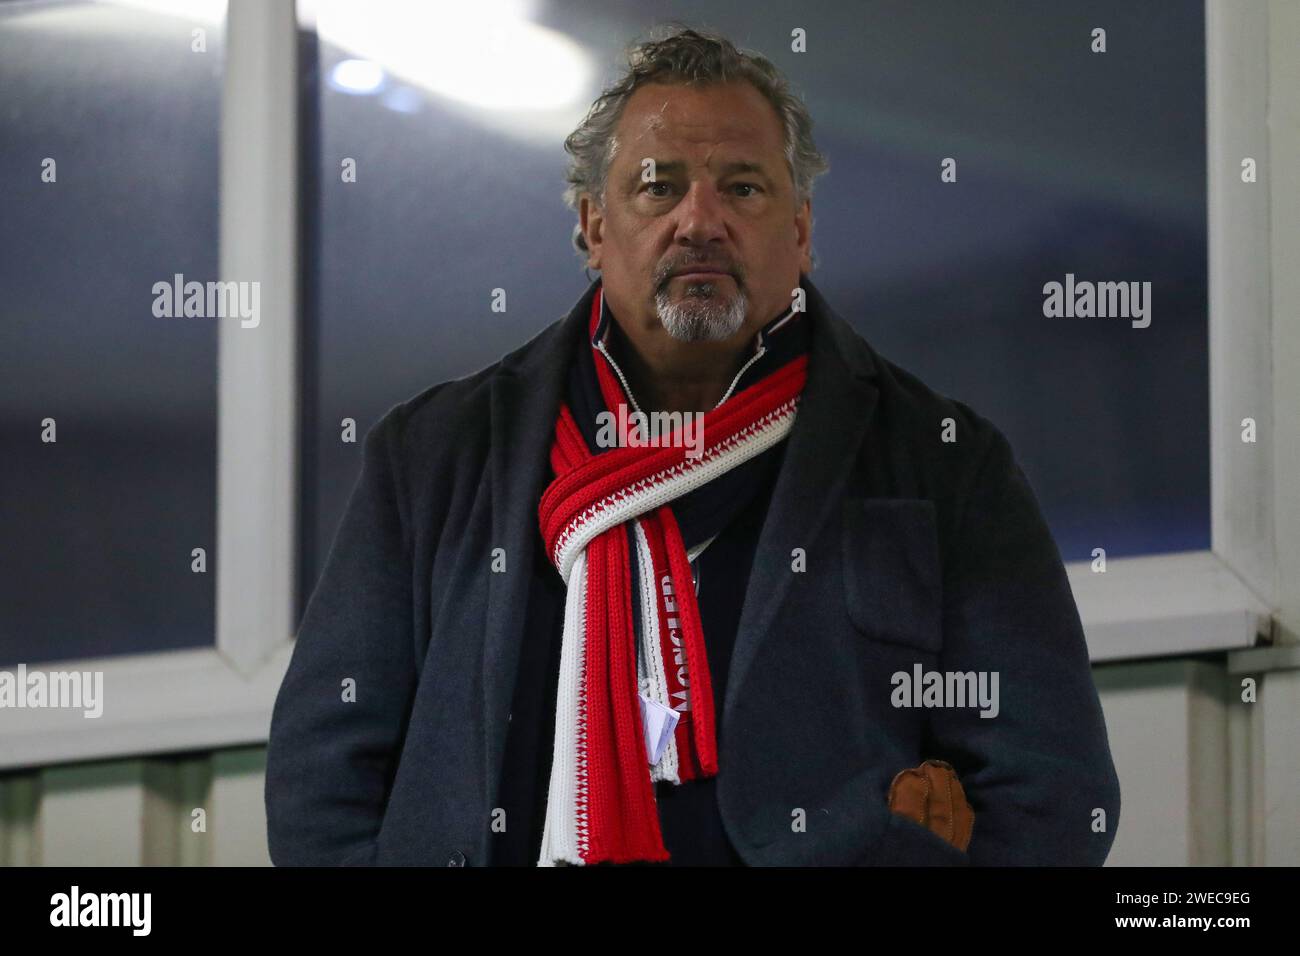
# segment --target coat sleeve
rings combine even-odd
[[[274,705],[267,755],[265,793],[270,857],[275,865],[353,865],[373,862],[377,838],[398,759],[416,684],[412,631],[412,580],[409,548],[402,518],[405,505],[393,459],[397,408],[366,433],[362,467],[321,575],[305,611],[290,663]]]
[[[927,729],[931,754],[953,763],[975,815],[968,855],[972,865],[1101,865],[1107,857],[1119,819],[1120,793],[1081,622],[1060,554],[1035,497],[1004,436],[990,425],[991,436],[956,525],[954,549],[945,556],[943,634],[940,671],[985,672],[997,676],[997,710],[979,707],[930,709]]]

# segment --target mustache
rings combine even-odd
[[[661,287],[667,284],[675,274],[695,268],[724,272],[732,276],[738,286],[744,285],[745,271],[739,266],[730,262],[707,259],[688,259],[663,266],[656,274],[656,286]]]

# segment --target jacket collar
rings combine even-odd
[[[869,345],[832,308],[805,274],[799,283],[806,293],[806,317],[812,324],[808,377],[761,535],[746,593],[729,672],[719,764],[752,767],[754,756],[734,764],[726,757],[757,729],[737,728],[729,716],[790,584],[790,548],[810,539],[829,517],[845,486],[854,457],[876,406],[878,361]],[[483,659],[486,806],[495,806],[503,764],[508,715],[517,676],[521,640],[525,631],[530,575],[541,542],[536,509],[549,479],[549,450],[576,338],[586,333],[598,280],[594,281],[569,313],[503,359],[492,377],[490,467],[493,547],[505,548],[507,572],[489,574],[489,597]],[[719,801],[728,832],[743,858],[755,852],[728,812],[727,794],[754,784],[723,773],[719,780]]]
[[[793,305],[758,330],[753,343],[754,351],[758,350],[768,337],[787,325],[797,315],[797,308]],[[600,314],[594,332],[591,337],[591,343],[595,348],[598,343],[607,343],[610,324],[614,320],[606,299],[602,294]],[[593,287],[589,292],[594,295],[597,283],[593,283]]]

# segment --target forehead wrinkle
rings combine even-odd
[[[718,149],[734,144],[736,140],[749,139],[761,132],[754,123],[734,116],[695,116],[688,110],[685,115],[668,115],[668,108],[674,105],[670,98],[664,98],[658,111],[647,111],[637,118],[635,129],[630,138],[643,149],[651,147],[648,140],[668,138],[653,148],[656,153],[664,147],[672,149],[703,147],[707,150],[703,162],[694,162],[689,165],[710,165]]]

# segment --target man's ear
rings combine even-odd
[[[810,274],[813,270],[811,259],[811,244],[812,218],[811,199],[805,201],[797,212],[795,218],[796,240],[800,255],[800,269],[803,274]]]
[[[587,194],[583,194],[579,203],[580,226],[588,249],[588,268],[600,269],[601,249],[603,238],[603,209]]]

